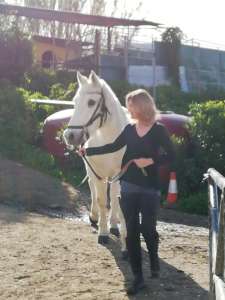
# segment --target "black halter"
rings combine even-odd
[[[102,127],[103,123],[107,120],[107,116],[109,112],[108,109],[105,104],[105,100],[102,90],[100,94],[101,96],[101,97],[91,117],[87,123],[83,125],[79,125],[75,126],[71,125],[67,126],[68,129],[83,129],[86,131],[87,131],[87,127],[93,124],[93,123],[96,119],[100,118],[100,123],[99,128]]]
[[[107,107],[106,108],[105,99],[103,93],[103,91],[102,90],[100,94],[101,96],[101,97],[91,117],[87,123],[83,125],[70,125],[66,127],[69,129],[83,129],[87,139],[89,138],[89,135],[87,129],[96,119],[100,118],[100,123],[99,128],[102,127],[103,123],[107,120],[107,116],[109,112],[110,113]],[[86,162],[92,171],[99,180],[102,180],[102,178],[96,173],[94,169],[88,161],[84,155],[83,158]]]

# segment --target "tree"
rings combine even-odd
[[[9,79],[10,81],[18,84],[23,78],[24,73],[31,67],[32,63],[32,45],[25,35],[20,32],[17,26],[14,24],[10,29],[2,31],[2,27],[0,30],[0,79]]]
[[[115,0],[111,2],[104,0],[18,0],[19,3],[25,6],[36,7],[55,10],[62,10],[72,12],[84,13],[92,15],[109,15],[113,17],[129,18],[141,8],[142,2],[141,0],[137,0],[137,5],[133,4],[132,8],[128,8],[127,1],[125,0],[121,1]],[[45,21],[37,19],[19,18],[17,20],[19,28],[30,35],[44,35],[50,37],[55,37],[71,40],[94,42],[94,35],[95,27],[93,26],[75,24],[61,23],[54,21]],[[112,34],[115,40],[117,40],[119,35],[117,28],[113,28]],[[133,32],[131,29],[128,35],[133,36]],[[15,20],[15,17],[10,16],[10,20]],[[123,35],[124,31],[120,34]]]
[[[166,52],[166,57],[168,69],[168,73],[172,83],[178,87],[180,87],[179,73],[180,59],[180,54],[181,42],[183,38],[183,33],[179,27],[168,27],[162,34],[162,41],[164,44]]]

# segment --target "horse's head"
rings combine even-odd
[[[68,126],[63,135],[65,140],[67,144],[71,145],[78,146],[82,144],[99,128],[104,125],[104,124],[107,119],[108,111],[103,93],[102,83],[99,77],[92,71],[90,74],[89,78],[82,75],[78,72],[77,75],[77,79],[79,86],[78,90],[73,100],[75,105],[74,112],[69,122]]]

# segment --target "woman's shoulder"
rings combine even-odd
[[[129,123],[125,126],[124,130],[128,131],[135,127],[135,123]]]
[[[167,131],[167,129],[165,125],[161,122],[159,121],[161,120],[157,120],[155,123],[155,127],[154,125],[156,131],[159,132],[163,132]]]
[[[157,120],[155,123],[155,127],[161,129],[161,128],[165,128],[165,125],[161,122],[159,121],[161,120]]]

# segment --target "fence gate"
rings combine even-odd
[[[218,172],[214,169],[210,168],[207,172],[206,176],[208,180],[208,188],[209,210],[209,263],[210,285],[210,291],[209,300],[225,300],[225,284],[224,280],[225,272],[225,241],[224,236],[225,232],[224,227],[224,208],[225,186],[225,178]]]

